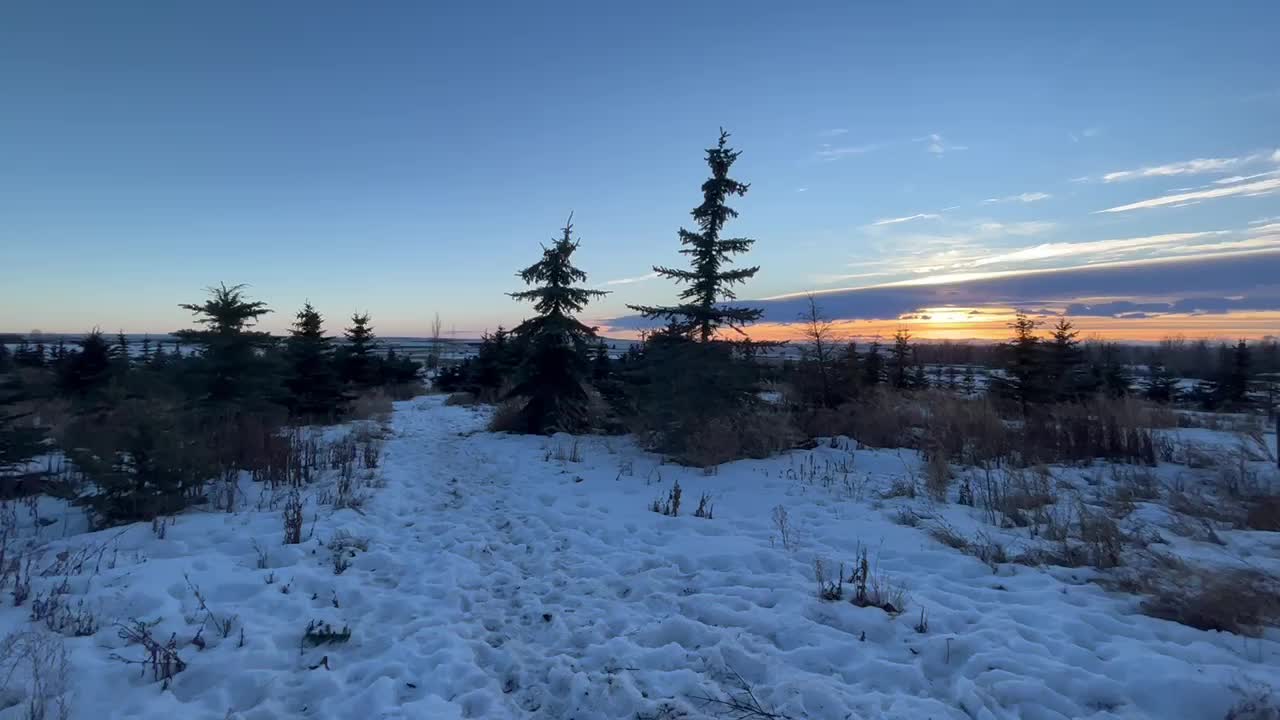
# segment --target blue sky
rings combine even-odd
[[[1046,297],[1000,295],[991,302],[1090,307],[1123,301],[1146,307],[1198,295],[1257,298],[1234,311],[1280,311],[1280,51],[1276,2],[1192,3],[811,3],[383,3],[376,7],[331,2],[121,3],[8,4],[0,22],[0,216],[0,329],[167,331],[188,324],[177,303],[195,301],[209,284],[243,282],[278,311],[266,325],[278,330],[307,297],[333,319],[369,309],[385,334],[422,334],[435,311],[462,335],[517,321],[528,311],[504,295],[572,209],[583,244],[578,259],[594,283],[616,292],[588,314],[601,322],[626,313],[625,302],[666,302],[675,288],[648,276],[651,265],[678,263],[676,230],[699,201],[703,152],[723,124],[742,153],[735,175],[752,184],[733,232],[759,239],[749,260],[764,269],[740,294],[752,299],[896,283],[988,282],[986,275],[1167,258],[1189,263],[1235,257],[1247,290],[1194,286],[1197,273],[1180,272],[1178,285],[1132,293],[1120,271]],[[848,317],[876,314],[863,302]],[[844,293],[827,294],[838,315]]]

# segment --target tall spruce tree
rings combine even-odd
[[[732,287],[754,276],[759,268],[754,266],[728,270],[723,267],[732,261],[732,256],[747,252],[755,240],[744,238],[721,238],[724,224],[739,214],[725,203],[729,197],[746,195],[749,185],[728,177],[729,170],[741,153],[727,146],[729,134],[722,129],[717,146],[706,151],[706,161],[713,174],[702,186],[703,202],[691,212],[698,227],[697,233],[681,227],[679,235],[683,248],[680,252],[691,257],[691,270],[654,266],[654,272],[688,286],[680,295],[682,303],[672,306],[628,306],[648,318],[672,321],[675,329],[704,343],[712,341],[722,327],[729,327],[740,333],[742,327],[761,318],[762,309],[728,306],[723,302],[737,299]]]
[[[523,322],[513,331],[527,350],[517,373],[517,381],[507,397],[520,401],[516,427],[528,433],[578,432],[589,428],[589,349],[596,339],[595,330],[578,321],[573,315],[582,311],[592,299],[606,295],[605,291],[582,288],[575,285],[586,281],[586,274],[571,263],[572,254],[580,244],[572,238],[572,214],[558,237],[549,247],[544,246],[541,259],[517,274],[532,289],[510,293],[513,298],[533,303],[538,315]]]
[[[315,418],[332,418],[340,415],[347,401],[336,372],[332,339],[323,333],[323,318],[308,300],[296,316],[285,345],[285,358],[288,368],[285,383],[288,394],[285,403],[296,416]]]
[[[185,329],[174,334],[179,338],[198,347],[200,357],[198,365],[202,399],[214,403],[233,403],[266,399],[273,382],[258,351],[275,344],[269,333],[249,329],[263,316],[271,312],[264,302],[247,300],[244,291],[245,285],[221,286],[207,288],[210,296],[203,303],[179,304],[181,308],[191,311],[203,329]]]

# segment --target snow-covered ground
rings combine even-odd
[[[1093,570],[987,563],[940,543],[928,531],[942,522],[968,535],[987,531],[1016,547],[1027,531],[989,528],[978,509],[889,494],[923,472],[913,451],[866,450],[844,440],[766,460],[734,462],[711,473],[668,465],[621,437],[518,437],[483,432],[487,410],[445,406],[438,395],[397,404],[366,500],[359,509],[333,509],[325,482],[308,489],[303,543],[284,545],[281,514],[285,499],[248,486],[238,512],[189,511],[162,528],[147,524],[63,537],[72,516],[44,507],[42,523],[25,522],[46,543],[35,566],[31,595],[46,598],[54,588],[70,613],[90,613],[99,627],[85,636],[56,637],[70,652],[65,688],[72,718],[365,718],[716,718],[726,707],[747,685],[762,707],[789,718],[1223,718],[1243,695],[1280,682],[1280,633],[1270,629],[1258,638],[1204,631],[1141,615],[1135,597],[1102,589]],[[814,566],[849,572],[863,548],[882,588],[905,590],[893,613],[840,600],[819,599]],[[1223,563],[1241,560],[1275,569],[1280,533],[1230,531],[1222,546],[1192,548]],[[161,644],[170,640],[186,668],[166,683],[138,664],[144,649],[121,638],[121,626],[142,620]],[[7,589],[0,603],[0,636],[30,627],[31,599],[15,609]],[[26,664],[10,680],[0,720],[25,717]],[[313,646],[303,636],[312,621],[351,631],[347,640]],[[678,482],[683,491],[681,515],[672,518],[650,510]],[[713,502],[713,518],[693,517],[704,492]],[[1059,483],[1085,482],[1087,471],[1062,472]]]

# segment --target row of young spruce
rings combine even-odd
[[[272,310],[246,296],[243,286],[212,287],[205,301],[181,306],[193,313],[196,327],[175,334],[186,350],[175,345],[170,352],[143,344],[141,353],[131,354],[123,336],[113,345],[96,329],[70,348],[55,346],[52,353],[26,354],[0,363],[0,500],[42,493],[64,497],[88,508],[95,525],[104,526],[150,519],[214,500],[213,492],[228,493],[243,472],[269,484],[302,482],[323,460],[301,435],[287,428],[389,413],[391,401],[417,393],[420,364],[380,348],[367,315],[355,314],[340,345],[324,332],[322,316],[308,303],[297,314],[288,336],[282,339],[254,329],[257,320]]]

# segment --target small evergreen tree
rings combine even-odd
[[[335,369],[331,338],[323,333],[323,318],[308,300],[298,313],[285,345],[285,358],[288,368],[285,383],[288,394],[285,403],[295,415],[313,418],[332,418],[341,414],[348,400],[342,389]]]
[[[1230,409],[1240,408],[1248,404],[1248,393],[1252,370],[1251,350],[1245,340],[1241,339],[1231,349],[1224,345],[1219,352],[1220,358],[1216,375],[1212,381],[1207,384],[1204,403],[1209,409],[1225,408]]]
[[[79,341],[79,349],[69,353],[63,364],[59,383],[64,392],[83,398],[103,390],[110,381],[113,360],[110,346],[100,331],[95,328]]]
[[[551,247],[544,246],[541,260],[517,274],[532,289],[510,293],[511,297],[533,303],[538,315],[520,324],[514,331],[528,350],[517,374],[517,382],[507,397],[520,400],[521,406],[517,414],[517,426],[524,432],[535,434],[582,431],[589,427],[588,346],[595,338],[595,330],[578,321],[573,315],[582,311],[591,299],[604,296],[607,292],[579,287],[574,284],[586,281],[586,274],[572,264],[571,257],[580,244],[572,238],[572,215]]]
[[[1047,393],[1041,340],[1034,334],[1038,323],[1019,311],[1008,327],[1014,332],[1013,339],[1001,346],[1005,357],[1003,376],[992,380],[993,389],[1002,396],[1017,401],[1025,415],[1031,404],[1045,401]]]
[[[368,313],[354,313],[351,318],[352,325],[344,329],[345,343],[338,355],[342,382],[358,386],[372,385],[376,380],[376,340]]]
[[[851,397],[857,395],[859,386],[863,383],[863,376],[862,359],[859,354],[856,341],[849,341],[841,350],[838,369],[838,382],[845,396]]]
[[[884,359],[880,349],[880,342],[877,340],[872,342],[867,355],[863,364],[863,384],[870,386],[878,385],[884,381],[885,372],[884,367]]]
[[[1069,401],[1078,400],[1087,387],[1080,376],[1083,365],[1083,354],[1079,346],[1078,333],[1071,322],[1061,317],[1053,327],[1049,340],[1046,344],[1048,390],[1054,399],[1061,401]]]
[[[1133,389],[1133,379],[1127,366],[1123,363],[1120,352],[1120,348],[1114,343],[1103,343],[1098,351],[1099,357],[1092,367],[1093,385],[1100,392],[1111,398],[1120,398],[1129,396]]]
[[[907,329],[901,328],[895,332],[894,343],[890,349],[890,356],[888,368],[889,383],[896,389],[906,389],[913,386],[914,380],[912,373],[912,348],[910,343],[911,335]]]
[[[17,406],[23,401],[30,399],[30,392],[15,375],[3,374],[0,378],[0,488],[15,480],[20,480],[30,475],[28,464],[46,451],[45,444],[47,430],[29,421],[31,413],[19,410]]]
[[[1179,395],[1177,378],[1173,375],[1163,363],[1157,361],[1149,366],[1149,371],[1143,387],[1143,394],[1145,398],[1154,402],[1165,404],[1175,401]]]
[[[976,379],[974,369],[972,365],[966,365],[961,382],[961,389],[965,396],[972,397],[977,391]]]
[[[723,269],[733,256],[747,252],[755,240],[744,238],[721,238],[721,231],[728,220],[737,217],[737,212],[724,203],[730,196],[744,196],[750,187],[729,177],[728,172],[740,154],[727,146],[728,133],[722,129],[717,147],[708,149],[706,160],[713,174],[702,186],[703,203],[691,212],[699,231],[679,230],[681,244],[685,246],[680,252],[691,257],[691,270],[685,270],[654,266],[654,272],[688,286],[679,296],[685,302],[672,306],[628,306],[650,319],[666,319],[674,324],[671,329],[705,343],[713,340],[722,327],[729,327],[742,334],[741,327],[760,319],[761,309],[728,306],[722,303],[736,298],[733,287],[753,277],[760,268],[750,267],[727,270]]]
[[[130,363],[129,344],[126,336],[121,329],[118,333],[115,344],[111,347],[111,353],[113,358],[122,370],[128,370]]]
[[[245,285],[221,286],[208,288],[210,297],[201,303],[183,304],[178,306],[192,312],[203,329],[189,329],[176,332],[177,337],[198,346],[200,357],[198,368],[202,381],[201,398],[212,403],[236,403],[261,400],[269,396],[273,383],[265,363],[258,352],[275,344],[269,333],[249,329],[263,316],[271,311],[262,301],[249,301],[244,294]]]

